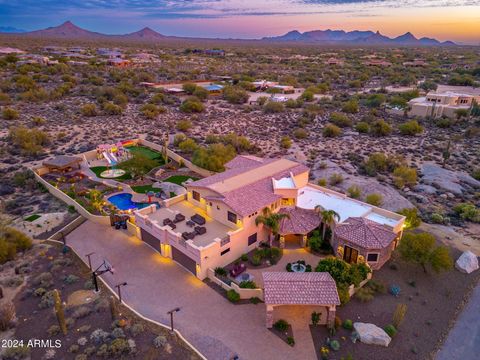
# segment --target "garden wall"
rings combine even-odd
[[[45,187],[51,194],[64,202],[69,205],[73,206],[79,214],[89,220],[99,224],[106,225],[110,226],[110,219],[108,216],[104,216],[94,215],[89,212],[82,206],[63,192],[46,181],[34,171],[35,179],[40,183],[45,186]]]
[[[52,235],[50,238],[51,239],[59,241],[63,241],[61,239],[69,234],[86,221],[88,220],[82,216],[78,216],[78,217],[61,229]]]
[[[359,286],[355,288],[354,284],[351,284],[348,289],[348,294],[349,292],[350,298],[352,296],[369,281],[372,277],[372,272],[371,272],[367,274],[367,278],[361,282],[360,282]]]
[[[215,172],[210,171],[197,166],[190,161],[177,154],[171,150],[167,148],[167,156],[175,161],[179,163],[183,163],[186,167],[195,172],[203,176],[203,177],[207,177],[215,174]],[[139,144],[149,147],[157,151],[162,152],[164,150],[163,146],[154,143],[143,139],[139,139]]]
[[[246,289],[240,288],[237,284],[233,282],[229,285],[224,282],[218,278],[217,278],[213,269],[209,268],[207,275],[209,279],[227,291],[232,290],[236,291],[240,295],[240,299],[248,299],[256,297],[263,301],[264,299],[263,293],[263,289],[259,288],[255,289]]]

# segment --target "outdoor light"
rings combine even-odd
[[[121,289],[122,286],[126,286],[127,284],[127,282],[125,282],[121,283],[114,286],[118,289],[117,290],[120,304],[122,302]]]
[[[174,309],[167,312],[170,316],[171,324],[171,330],[173,333],[174,329],[173,318],[173,314],[180,311],[180,308],[178,307]]]

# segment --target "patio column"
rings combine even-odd
[[[274,307],[271,305],[266,305],[266,327],[268,328],[272,328],[273,326],[273,317]]]
[[[305,234],[303,235],[302,236],[302,247],[306,247],[307,243],[307,235]]]
[[[332,327],[333,327],[335,323],[336,307],[337,306],[333,305],[327,307],[327,327],[331,328]]]
[[[285,238],[282,234],[279,239],[280,248],[282,248],[282,250],[285,246]]]

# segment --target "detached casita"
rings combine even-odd
[[[270,231],[267,227],[255,224],[255,219],[267,208],[272,212],[288,213],[289,217],[281,220],[279,235],[280,247],[287,242],[294,242],[306,247],[309,234],[320,225],[321,218],[314,209],[318,206],[326,210],[333,210],[340,216],[334,227],[333,247],[335,254],[348,262],[368,262],[373,269],[379,268],[389,257],[401,237],[405,217],[350,198],[343,194],[308,183],[310,169],[299,163],[285,159],[264,159],[252,156],[238,156],[225,165],[226,171],[185,185],[188,194],[167,200],[164,207],[151,206],[135,211],[135,220],[141,231],[141,238],[164,256],[172,258],[201,279],[207,277],[207,270],[225,266],[269,239]]]

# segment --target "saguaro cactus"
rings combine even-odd
[[[54,303],[55,311],[60,328],[61,329],[63,334],[66,335],[67,333],[67,328],[65,319],[64,310],[59,291],[56,288],[53,292],[54,298]]]
[[[116,300],[114,296],[110,296],[109,301],[111,314],[112,320],[116,320],[119,316],[118,308]]]

